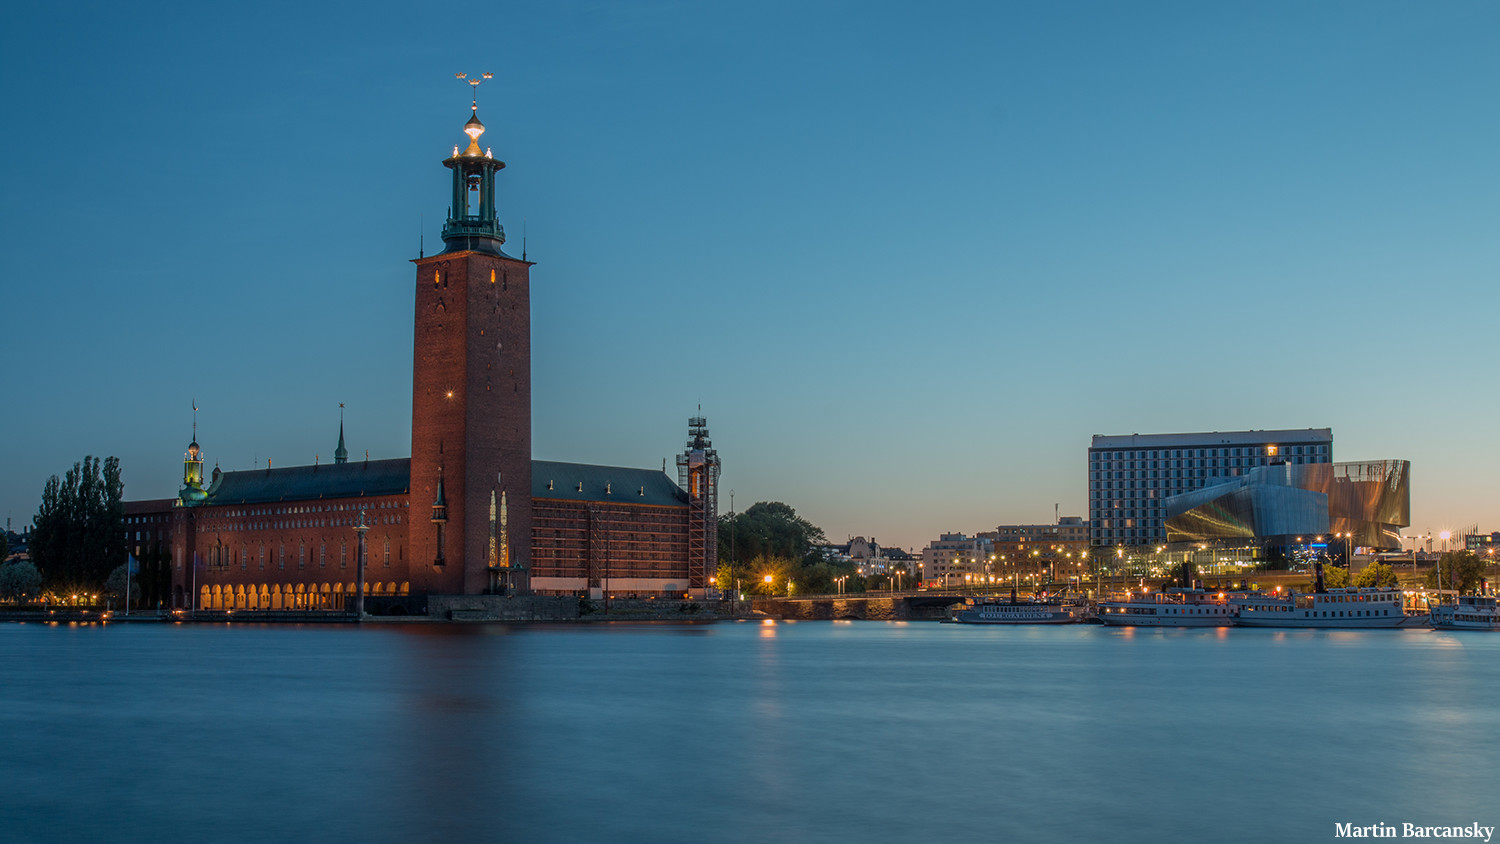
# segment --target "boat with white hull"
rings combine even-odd
[[[1428,614],[1407,614],[1404,609],[1403,593],[1399,589],[1384,587],[1362,587],[1310,593],[1253,593],[1229,598],[1229,604],[1233,611],[1236,627],[1333,628],[1345,629],[1417,627],[1426,626]]]
[[[958,623],[973,624],[1054,624],[1075,623],[1083,620],[1087,612],[1087,606],[1080,601],[1069,599],[1044,599],[1018,600],[1014,597],[1008,600],[986,599],[972,603],[965,608],[954,613],[953,620]]]
[[[1169,589],[1163,592],[1136,595],[1132,593],[1123,599],[1100,602],[1098,616],[1102,623],[1112,626],[1226,627],[1234,624],[1233,612],[1223,593],[1211,593],[1198,589]]]
[[[1436,605],[1431,608],[1430,623],[1433,628],[1448,630],[1500,630],[1500,609],[1495,596],[1458,596],[1457,603]]]

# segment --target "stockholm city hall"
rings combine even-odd
[[[497,209],[496,176],[506,165],[479,143],[485,130],[474,101],[464,131],[469,143],[442,162],[451,175],[451,197],[441,253],[416,259],[411,458],[349,461],[341,422],[334,462],[203,474],[204,456],[195,432],[185,458],[183,483],[176,498],[126,502],[127,538],[134,554],[166,554],[171,573],[171,601],[175,608],[252,610],[341,609],[355,592],[360,548],[364,547],[366,595],[420,600],[423,595],[534,594],[599,596],[607,592],[645,597],[700,597],[709,589],[716,569],[718,460],[702,416],[690,418],[687,448],[677,457],[679,476],[675,483],[664,471],[533,460],[531,451],[530,262],[508,255]]]

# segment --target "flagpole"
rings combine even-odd
[[[127,580],[125,596],[125,600],[124,615],[128,617],[129,613],[129,600],[131,588],[131,581],[130,577],[133,560],[133,557],[127,551]]]

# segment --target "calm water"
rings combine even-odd
[[[268,840],[761,842],[766,841],[1333,841],[1334,822],[1500,825],[1500,634],[1417,631],[1135,631],[1088,626],[985,628],[932,624],[785,622],[676,626],[413,627],[91,626],[0,625],[0,841],[264,841]]]

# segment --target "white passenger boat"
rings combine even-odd
[[[1223,592],[1210,593],[1200,589],[1171,588],[1162,592],[1138,594],[1129,593],[1123,599],[1100,602],[1098,617],[1103,624],[1115,626],[1228,627],[1233,625],[1233,612]]]
[[[1431,608],[1431,627],[1448,630],[1500,630],[1500,607],[1497,607],[1497,597],[1471,595],[1469,596],[1458,596],[1457,603],[1436,605]]]
[[[1074,623],[1083,620],[1087,612],[1087,605],[1080,600],[1071,598],[1058,598],[1017,600],[1013,593],[1010,599],[984,599],[970,602],[966,608],[955,613],[953,620],[960,623],[973,624],[1049,624]]]
[[[1426,626],[1428,618],[1426,613],[1408,615],[1403,608],[1403,594],[1400,589],[1384,587],[1361,587],[1310,593],[1253,593],[1228,599],[1237,626],[1248,627],[1348,628],[1389,628]]]

